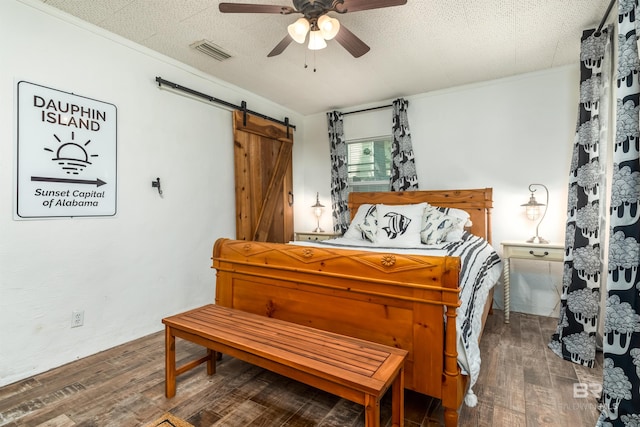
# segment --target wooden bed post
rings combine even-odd
[[[492,200],[492,188],[486,188],[485,191],[485,200],[484,205],[485,203],[486,221],[486,234],[485,239],[492,245],[491,211],[492,205],[493,207]]]
[[[443,297],[443,301],[446,305],[446,321],[444,355],[444,368],[442,398],[442,402],[444,409],[444,419],[446,427],[456,427],[458,424],[458,414],[457,410],[461,403],[461,391],[459,386],[459,382],[461,373],[457,361],[457,352],[456,309],[460,306],[459,293],[446,293]],[[459,275],[460,263],[459,259],[447,257],[448,268],[443,279],[446,288],[452,287],[458,290],[459,282]]]
[[[443,394],[442,401],[444,409],[444,418],[446,427],[453,427],[458,425],[458,414],[457,410],[458,406],[458,391],[455,386],[458,380],[459,372],[457,364],[456,335],[455,327],[456,317],[456,307],[447,306],[446,310],[447,324],[446,329],[445,360],[444,375]]]

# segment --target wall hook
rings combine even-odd
[[[160,180],[159,176],[155,181],[152,181],[152,188],[157,188],[158,190],[159,195],[162,196],[163,194],[161,187]]]

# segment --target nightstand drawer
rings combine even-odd
[[[336,233],[324,232],[320,233],[312,232],[295,232],[295,241],[317,241],[326,240],[338,237],[342,234]]]
[[[503,242],[503,258],[509,258],[532,259],[551,261],[564,261],[564,247],[557,245],[532,245],[504,244]]]

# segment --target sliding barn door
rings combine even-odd
[[[234,137],[236,210],[236,239],[276,242],[284,243],[293,240],[293,199],[292,176],[292,149],[293,141],[292,128],[287,138],[287,127],[268,120],[235,111],[233,116]]]

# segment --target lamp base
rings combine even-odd
[[[535,236],[527,240],[527,243],[544,244],[549,244],[549,241],[539,236]]]
[[[312,231],[315,233],[321,233],[325,231],[319,227],[318,227]]]

